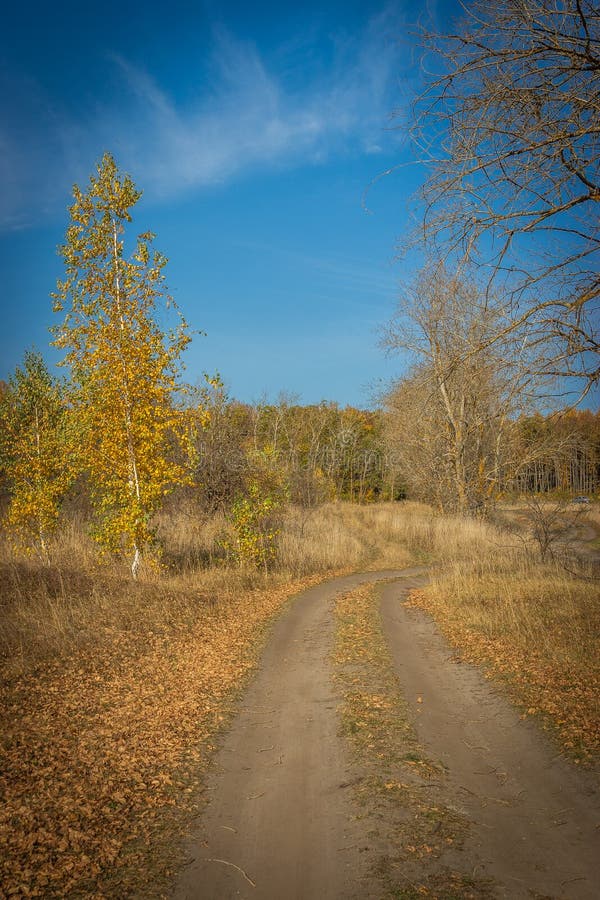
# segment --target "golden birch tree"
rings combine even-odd
[[[68,437],[68,415],[64,400],[64,388],[49,372],[40,354],[30,351],[25,354],[23,366],[17,367],[4,392],[0,404],[0,457],[10,493],[10,499],[4,523],[18,535],[21,541],[45,559],[48,555],[48,538],[57,526],[61,503],[73,477]]]
[[[182,416],[176,408],[180,356],[189,339],[186,323],[176,310],[176,326],[164,331],[159,324],[159,306],[174,306],[166,293],[164,271],[167,259],[152,246],[154,236],[150,231],[140,235],[130,256],[125,251],[125,231],[132,220],[131,211],[141,195],[130,177],[120,172],[111,154],[104,154],[85,192],[75,185],[65,244],[58,249],[65,263],[65,278],[59,281],[54,296],[54,311],[65,314],[62,323],[54,328],[55,345],[66,351],[64,363],[70,367],[73,389],[72,400],[78,426],[81,464],[89,479],[96,516],[95,536],[107,550],[128,554],[134,579],[137,575],[142,555],[153,542],[152,519],[166,494],[186,477],[179,450],[185,439]]]

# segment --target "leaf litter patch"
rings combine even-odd
[[[3,673],[1,722],[0,897],[166,897],[184,832],[198,810],[204,772],[233,701],[254,666],[268,624],[291,595],[316,579],[271,590],[252,591],[203,609],[197,621],[170,625],[159,632],[114,631],[99,647],[79,650],[68,658],[58,658],[26,674]]]

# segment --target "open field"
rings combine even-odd
[[[600,719],[598,708],[598,589],[589,560],[568,571],[556,558],[540,564],[537,546],[500,527],[476,521],[442,518],[418,503],[368,505],[330,504],[315,510],[289,510],[279,536],[279,562],[269,575],[228,565],[221,548],[225,520],[196,521],[183,513],[161,524],[169,572],[148,571],[136,585],[118,565],[99,564],[79,526],[64,532],[47,567],[3,547],[1,563],[2,613],[0,636],[3,705],[3,806],[0,840],[5,846],[0,896],[129,896],[149,879],[157,897],[169,879],[179,835],[187,826],[200,790],[201,776],[234,697],[255,665],[269,622],[299,587],[335,572],[406,566],[414,562],[432,566],[432,584],[412,599],[429,610],[466,657],[485,663],[491,675],[505,680],[526,714],[540,714],[568,752],[583,762],[593,761]],[[593,528],[598,514],[586,513]]]

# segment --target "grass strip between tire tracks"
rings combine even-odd
[[[380,853],[372,874],[382,885],[382,895],[399,900],[426,897],[448,900],[455,898],[488,898],[493,896],[490,885],[461,870],[460,847],[467,824],[459,814],[444,804],[440,788],[446,776],[442,764],[430,759],[419,744],[412,726],[410,713],[401,691],[382,630],[379,609],[379,590],[375,587],[362,587],[339,598],[336,603],[336,640],[334,654],[335,679],[342,693],[341,729],[349,743],[357,766],[364,776],[358,779],[354,787],[357,804],[376,825],[374,839]]]

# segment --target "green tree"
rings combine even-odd
[[[266,574],[277,559],[277,544],[281,526],[281,516],[289,497],[286,469],[281,466],[278,452],[272,445],[260,450],[254,450],[249,453],[249,467],[246,488],[243,494],[237,496],[232,505],[230,519],[235,535],[235,544],[230,548],[238,562],[264,569]]]
[[[47,539],[57,524],[62,500],[73,477],[72,461],[68,438],[68,415],[64,400],[64,389],[62,384],[51,376],[41,356],[35,352],[26,352],[22,367],[17,367],[0,399],[0,458],[10,492],[10,500],[5,519],[6,525],[17,533],[23,542],[46,559],[48,552]]]
[[[63,323],[53,329],[56,345],[66,351],[65,364],[71,368],[72,400],[78,427],[82,469],[88,473],[97,520],[95,535],[105,548],[130,555],[133,578],[137,577],[142,554],[153,542],[152,518],[167,493],[186,478],[185,466],[175,452],[186,440],[184,418],[176,408],[180,356],[189,339],[186,323],[178,313],[175,326],[164,332],[158,321],[159,304],[173,305],[165,290],[164,269],[167,259],[152,247],[154,236],[150,231],[139,236],[133,253],[126,257],[123,234],[132,220],[131,211],[141,196],[130,177],[120,173],[112,156],[105,153],[85,192],[75,185],[65,244],[58,250],[65,263],[66,275],[53,295],[55,312],[65,312]]]

